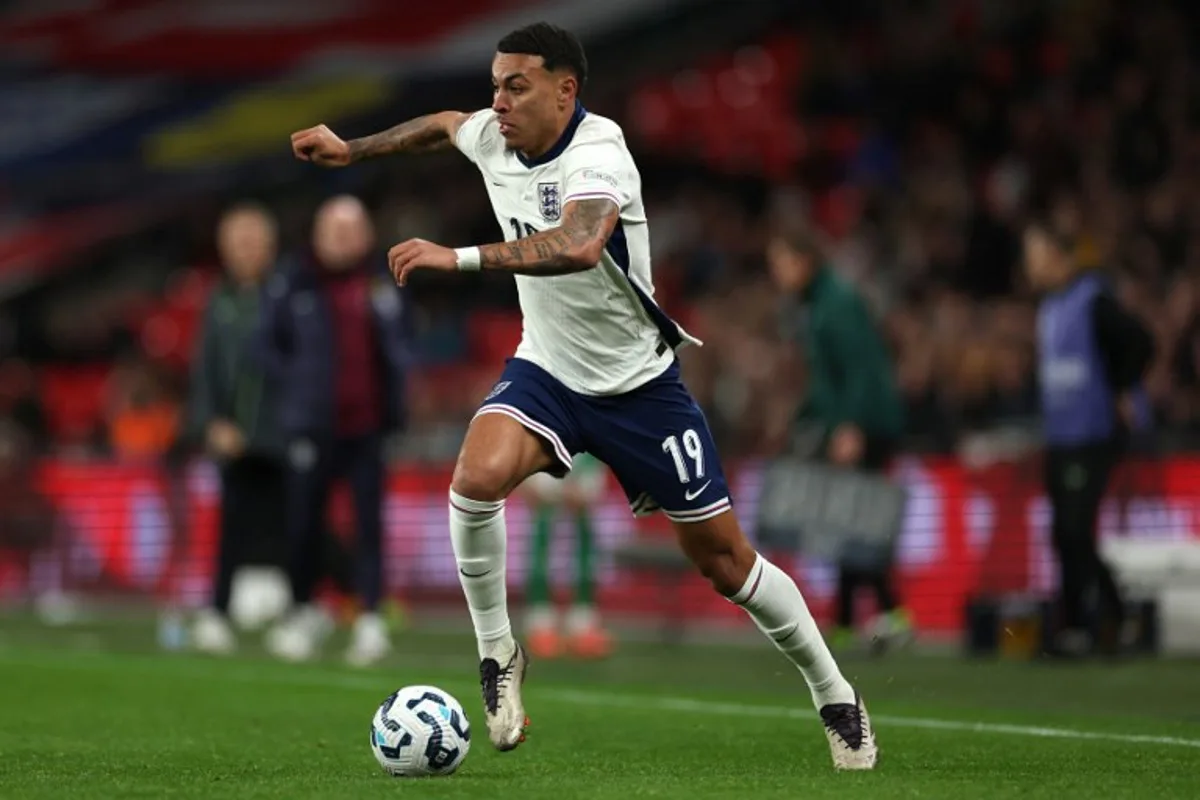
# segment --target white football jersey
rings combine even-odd
[[[496,216],[507,242],[559,226],[565,205],[574,200],[607,197],[620,208],[620,220],[596,269],[560,276],[516,276],[523,321],[523,337],[515,355],[539,365],[571,390],[588,395],[611,395],[631,391],[662,373],[674,359],[673,351],[686,344],[701,344],[665,315],[654,301],[648,229],[641,193],[641,178],[618,125],[610,120],[587,112],[580,106],[558,144],[534,162],[507,148],[498,128],[497,115],[489,109],[475,113],[460,127],[455,144],[481,171]]]

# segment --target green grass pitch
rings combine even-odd
[[[356,672],[331,660],[308,666],[278,665],[253,651],[227,660],[154,652],[148,629],[99,627],[52,633],[0,617],[0,798],[522,798],[690,798],[1200,798],[1200,665],[1191,661],[1141,661],[1115,665],[1041,665],[911,656],[843,662],[875,717],[883,759],[874,774],[836,774],[805,688],[779,655],[768,648],[628,644],[613,659],[599,664],[534,663],[525,688],[531,723],[529,742],[510,754],[492,752],[483,729],[470,634],[407,633],[396,641],[400,654],[381,668]],[[369,716],[390,690],[412,683],[433,683],[457,695],[474,723],[473,748],[462,769],[453,777],[413,781],[388,778],[377,768],[368,746]]]

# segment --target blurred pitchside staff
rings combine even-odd
[[[1096,648],[1112,652],[1119,644],[1124,615],[1122,597],[1112,573],[1099,554],[1096,538],[1098,514],[1110,474],[1129,434],[1150,427],[1150,407],[1140,385],[1153,357],[1154,343],[1144,326],[1121,308],[1100,272],[1082,267],[1075,258],[1074,234],[1049,221],[1037,220],[1027,226],[1024,237],[1025,263],[1032,286],[1043,294],[1038,314],[1039,375],[1046,454],[1044,475],[1052,510],[1052,542],[1060,564],[1061,626],[1055,638],[1053,655],[1078,656]],[[1094,589],[1098,601],[1094,613],[1089,613],[1088,598]]]
[[[410,315],[403,291],[395,285],[381,253],[376,253],[373,227],[364,206],[355,197],[339,196],[326,201],[316,212],[311,251],[291,268],[277,272],[269,282],[260,333],[261,350],[269,371],[281,384],[280,421],[287,439],[287,525],[291,551],[290,569],[294,607],[291,617],[268,634],[267,649],[288,661],[312,658],[329,627],[329,619],[311,604],[321,560],[321,539],[330,487],[335,478],[348,478],[352,492],[358,551],[357,581],[364,611],[356,621],[347,660],[356,665],[372,664],[391,649],[386,625],[378,612],[383,586],[382,530],[385,466],[383,460],[383,437],[402,426],[406,371],[409,361]]]
[[[210,297],[192,366],[189,429],[190,437],[201,442],[219,466],[222,498],[215,575],[210,607],[198,613],[192,633],[195,647],[211,653],[229,653],[236,643],[228,620],[234,572],[245,563],[279,563],[284,547],[281,512],[284,500],[283,439],[275,410],[278,400],[274,386],[266,378],[253,350],[259,317],[262,286],[275,262],[277,251],[276,222],[267,210],[252,204],[241,204],[229,210],[220,220],[217,233],[218,254],[226,275]]]
[[[769,242],[767,255],[772,278],[784,297],[781,319],[785,339],[802,344],[806,357],[808,379],[806,397],[799,410],[792,455],[802,458],[816,456],[836,466],[881,475],[887,468],[903,430],[904,414],[890,355],[862,296],[830,268],[814,235],[803,224],[777,224]],[[837,618],[832,644],[847,644],[854,639],[854,604],[857,588],[867,586],[874,590],[879,614],[873,625],[876,646],[906,638],[912,633],[909,615],[898,605],[891,581],[891,548],[878,555],[843,553],[839,559]]]

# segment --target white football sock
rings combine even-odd
[[[450,534],[459,572],[459,579],[466,597],[476,634],[480,658],[495,658],[503,667],[515,649],[507,607],[506,582],[506,531],[504,515],[504,501],[478,501],[466,498],[451,490],[449,504]]]
[[[814,703],[818,709],[832,703],[855,703],[854,690],[841,674],[795,582],[775,565],[758,555],[745,584],[730,600],[744,608],[758,626],[802,673],[811,691]]]

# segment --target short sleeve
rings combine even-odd
[[[478,163],[482,141],[488,125],[494,118],[495,114],[489,109],[485,109],[476,112],[467,118],[459,128],[455,137],[454,145],[459,150],[470,160],[474,163]]]
[[[578,200],[608,197],[623,210],[631,200],[636,177],[629,167],[629,157],[622,147],[614,140],[603,140],[570,148],[564,155],[563,167],[564,179],[563,204]]]

